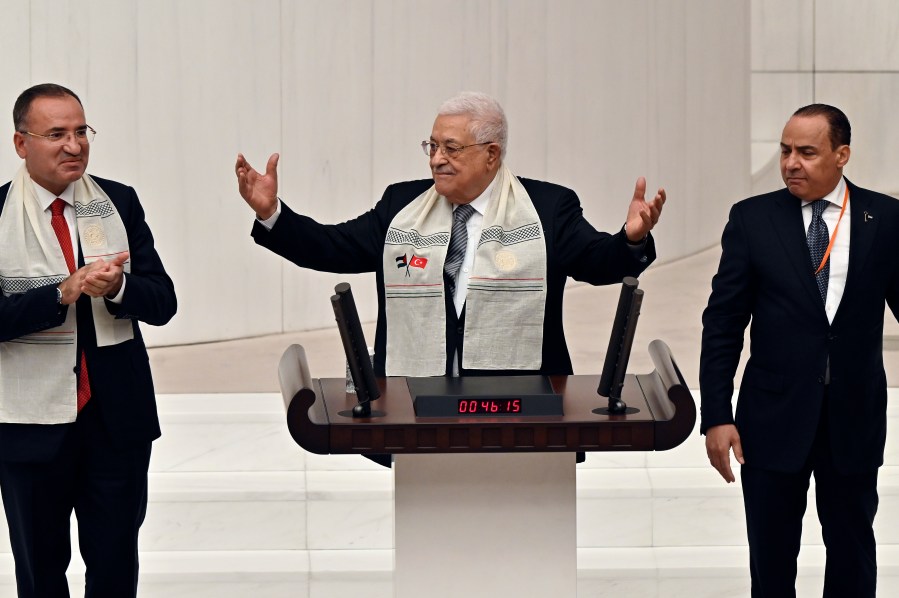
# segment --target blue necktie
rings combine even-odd
[[[457,207],[454,211],[454,219],[451,231],[451,235],[444,267],[444,272],[449,278],[449,292],[451,296],[454,296],[456,282],[458,273],[464,258],[465,252],[468,244],[467,225],[467,220],[472,216],[475,211],[469,204],[464,204]]]
[[[829,233],[828,228],[822,217],[822,213],[829,203],[824,199],[812,201],[812,218],[807,233],[807,240],[811,258],[813,273],[817,270],[823,259],[829,243]],[[823,301],[826,303],[826,298],[828,286],[830,264],[829,259],[823,268],[815,275],[817,284]]]

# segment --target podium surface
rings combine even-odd
[[[301,447],[316,454],[395,454],[395,596],[574,596],[576,592],[576,484],[575,451],[635,451],[666,450],[681,444],[694,429],[696,405],[665,344],[655,340],[649,349],[657,369],[648,375],[626,375],[620,396],[629,409],[621,415],[609,414],[597,392],[597,376],[551,376],[541,381],[541,388],[561,397],[561,415],[526,416],[515,413],[419,417],[416,413],[408,379],[401,377],[377,378],[380,399],[371,403],[371,417],[352,417],[357,395],[346,392],[345,378],[312,379],[302,347],[293,344],[283,355],[279,371],[290,433]],[[447,384],[459,387],[451,399],[464,396],[464,379]],[[508,389],[521,387],[519,377],[508,377]],[[502,389],[504,377],[490,379]]]
[[[563,415],[521,416],[513,414],[446,417],[417,417],[406,377],[377,378],[382,397],[373,403],[372,417],[354,418],[349,414],[356,403],[356,395],[345,392],[345,379],[339,378],[294,380],[295,393],[284,392],[288,427],[295,441],[305,449],[316,454],[514,452],[638,451],[667,450],[680,444],[692,431],[696,415],[695,402],[676,371],[673,379],[657,370],[650,375],[626,375],[621,397],[628,404],[628,412],[621,415],[602,414],[603,398],[596,394],[596,375],[552,376],[548,378],[554,392],[562,396]]]

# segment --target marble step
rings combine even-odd
[[[140,538],[144,550],[281,549],[337,550],[382,549],[393,547],[393,479],[391,471],[383,470],[335,471],[152,474],[149,512]],[[745,545],[745,525],[739,485],[726,485],[709,468],[668,468],[655,470],[637,469],[584,469],[578,471],[578,547],[656,547]],[[899,466],[882,467],[880,478],[881,503],[875,526],[880,545],[899,544]],[[804,528],[803,544],[822,545],[814,502],[810,497]]]
[[[393,551],[384,550],[336,551],[301,550],[293,551],[232,551],[142,552],[140,598],[208,598],[226,596],[252,596],[256,598],[293,598],[297,596],[373,598],[387,598],[393,595]],[[749,596],[746,548],[697,546],[674,548],[632,548],[578,549],[578,595],[626,596],[630,598],[664,597],[668,598],[716,598],[721,595]],[[797,585],[798,595],[820,595],[825,557],[823,547],[803,547],[799,559]],[[899,548],[879,547],[878,591],[880,595],[894,595],[899,586]],[[13,561],[9,555],[0,555],[0,595],[14,595],[14,581],[11,574]],[[78,596],[83,585],[84,568],[77,556],[70,567],[69,578],[73,596]]]
[[[370,471],[242,472],[181,472],[151,473],[148,515],[141,533],[141,551],[354,550],[390,549],[393,545],[393,478],[391,472],[382,468]],[[705,467],[652,469],[578,469],[578,546],[584,548],[631,548],[745,545],[745,526],[739,485],[727,485]],[[881,504],[875,526],[879,545],[899,545],[899,467],[887,466],[880,471]],[[822,545],[813,499],[809,501],[802,544],[813,546]],[[0,525],[0,553],[10,552],[4,520]]]

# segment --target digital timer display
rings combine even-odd
[[[555,393],[549,379],[543,376],[522,376],[440,377],[406,378],[416,417],[470,418],[474,417],[515,419],[529,417],[564,416],[561,394]]]
[[[457,413],[460,415],[484,415],[507,414],[521,414],[522,410],[521,399],[517,398],[511,398],[497,399],[491,398],[487,399],[483,398],[460,398],[457,403]]]

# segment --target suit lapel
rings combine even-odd
[[[813,272],[801,209],[801,201],[785,189],[774,198],[775,209],[770,211],[772,228],[784,246],[786,259],[792,266],[796,272],[796,276],[807,293],[809,298],[820,310],[824,314],[824,307]]]
[[[851,205],[850,216],[850,237],[849,262],[845,287],[840,303],[840,307],[850,301],[852,293],[862,289],[861,271],[870,253],[880,221],[872,207],[871,195],[847,181],[849,188],[849,200]],[[838,308],[834,321],[839,317],[840,309]]]

